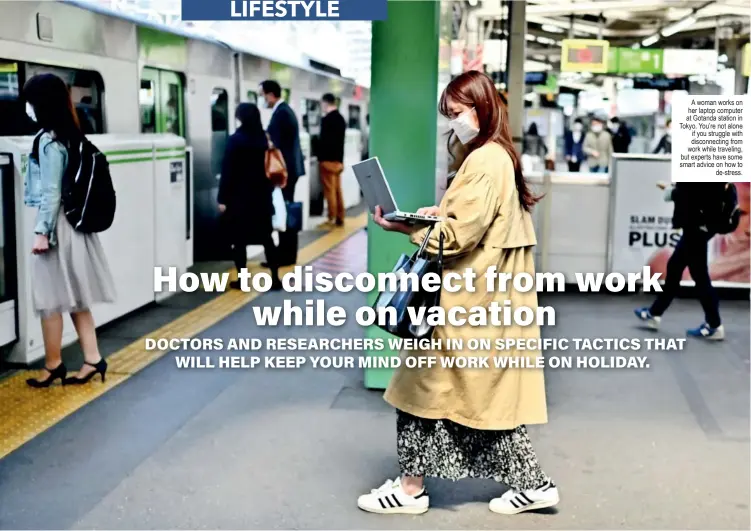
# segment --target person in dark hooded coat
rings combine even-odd
[[[251,245],[263,245],[268,266],[271,272],[273,282],[272,289],[276,290],[281,289],[281,282],[278,275],[278,253],[272,237],[272,218],[274,211],[272,199],[273,185],[266,175],[265,166],[265,154],[268,147],[268,140],[263,128],[258,107],[250,103],[241,103],[237,108],[235,116],[240,124],[236,131],[228,140],[224,157],[218,195],[219,210],[222,214],[223,233],[232,249],[233,260],[238,272],[247,265],[246,246]],[[239,282],[235,281],[230,285],[237,290],[240,286]]]

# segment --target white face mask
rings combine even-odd
[[[37,121],[34,109],[33,108],[30,103],[26,102],[26,113],[31,120],[35,122]]]
[[[597,133],[601,132],[603,128],[601,124],[594,124],[591,126],[591,130],[596,133]]]
[[[575,123],[573,126],[573,131],[577,132],[581,132],[582,130],[582,124],[578,123]]]
[[[476,138],[479,133],[479,129],[473,123],[471,118],[474,109],[470,109],[449,122],[449,126],[455,133],[462,144],[466,145]]]

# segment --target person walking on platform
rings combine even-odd
[[[235,116],[240,125],[228,141],[224,156],[218,194],[219,209],[222,214],[222,228],[232,250],[234,264],[238,272],[247,267],[247,257],[246,250],[248,245],[263,245],[267,264],[271,271],[273,290],[281,290],[281,282],[278,275],[278,252],[273,240],[272,218],[274,211],[272,200],[273,185],[266,175],[265,166],[265,154],[268,147],[268,140],[262,126],[260,112],[257,106],[251,103],[241,103],[236,110]],[[240,281],[232,281],[231,288],[240,289]]]
[[[698,327],[687,331],[687,335],[712,340],[724,340],[724,330],[720,318],[718,297],[713,287],[708,268],[708,242],[714,235],[711,229],[713,222],[711,213],[721,210],[726,183],[677,183],[674,187],[660,183],[660,187],[665,190],[665,200],[674,202],[673,228],[684,231],[667,263],[667,270],[662,291],[650,307],[636,309],[635,314],[648,328],[657,329],[662,316],[677,294],[684,271],[687,266],[695,284],[699,299],[705,314],[705,322]]]
[[[568,172],[579,172],[581,164],[585,157],[583,149],[584,140],[583,123],[581,118],[576,118],[571,129],[566,131],[564,139],[565,157],[568,164]]]
[[[281,151],[285,162],[288,175],[286,187],[282,191],[286,202],[294,202],[296,184],[299,177],[305,174],[303,155],[301,151],[298,120],[293,110],[281,97],[282,92],[281,87],[276,81],[268,80],[261,83],[261,89],[265,101],[268,108],[272,109],[272,114],[267,131],[273,145]],[[279,266],[293,265],[297,262],[298,236],[296,232],[287,231],[279,233],[279,245],[278,250]]]
[[[40,129],[30,155],[24,183],[24,202],[28,206],[37,208],[31,256],[31,287],[33,308],[41,318],[45,355],[45,363],[41,379],[28,379],[26,384],[36,388],[48,387],[58,379],[65,385],[86,383],[98,373],[104,382],[107,366],[99,351],[94,320],[90,310],[94,304],[113,302],[115,298],[115,286],[98,234],[79,232],[71,226],[61,206],[63,179],[70,163],[74,164],[84,137],[65,81],[51,74],[40,74],[29,79],[22,90],[28,116]],[[76,329],[84,357],[84,364],[76,376],[67,378],[67,370],[62,359],[63,313],[69,313]]]
[[[439,350],[418,353],[439,358],[437,368],[408,368],[403,364],[397,368],[384,397],[397,411],[397,447],[401,476],[358,498],[359,508],[374,513],[423,513],[429,509],[429,496],[424,484],[425,476],[455,480],[463,478],[491,478],[508,484],[512,489],[489,502],[490,511],[508,515],[555,505],[560,501],[557,487],[539,464],[525,425],[547,423],[547,413],[543,369],[531,368],[496,368],[492,359],[489,367],[477,370],[442,367],[441,360],[477,355],[467,350],[448,350],[445,341],[487,338],[540,338],[539,326],[437,326],[431,339],[443,342]],[[470,267],[480,278],[493,267],[500,273],[534,275],[534,248],[536,240],[530,212],[537,200],[523,177],[518,153],[514,150],[507,112],[491,78],[474,70],[460,75],[447,86],[440,99],[440,112],[451,120],[452,133],[467,147],[467,156],[438,206],[419,208],[418,213],[443,217],[428,237],[428,229],[384,220],[380,206],[375,210],[374,221],[383,229],[407,234],[414,245],[425,244],[428,253],[434,255],[439,252],[439,242],[443,240],[444,272],[461,274]],[[536,292],[487,290],[485,281],[475,283],[475,291],[440,291],[440,306],[447,311],[454,307],[484,307],[510,298],[514,307],[538,308]],[[496,351],[493,355],[500,358],[534,359],[540,351]]]
[[[594,116],[591,121],[590,131],[586,134],[583,147],[584,152],[587,156],[587,162],[590,172],[597,173],[607,173],[612,151],[612,139],[610,133],[604,129],[602,120]]]
[[[320,171],[320,176],[324,194],[328,207],[328,220],[321,228],[341,227],[344,223],[345,209],[342,191],[341,176],[344,168],[343,164],[346,129],[346,122],[337,107],[336,97],[332,94],[328,93],[322,96],[322,108],[324,115],[321,121],[318,149],[318,156]]]

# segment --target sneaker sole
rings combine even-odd
[[[542,509],[552,507],[556,505],[560,502],[560,499],[542,501],[531,504],[524,507],[516,508],[511,508],[508,510],[504,510],[493,508],[490,504],[489,507],[490,511],[498,514],[509,515],[513,515],[528,511]]]
[[[413,515],[422,514],[428,511],[429,507],[405,507],[389,508],[385,509],[378,507],[366,507],[362,505],[358,501],[358,508],[366,512],[377,514],[408,514]]]

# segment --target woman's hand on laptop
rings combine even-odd
[[[430,206],[428,207],[423,207],[417,210],[417,215],[433,216],[440,217],[440,210],[438,206]]]
[[[404,234],[409,234],[413,231],[409,224],[398,222],[394,222],[385,220],[382,216],[382,210],[380,206],[376,206],[375,211],[373,218],[375,223],[385,230],[393,232],[400,232]]]

